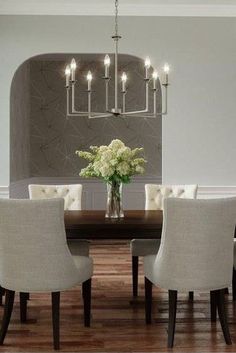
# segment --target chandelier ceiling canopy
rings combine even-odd
[[[119,66],[119,42],[121,38],[118,31],[118,0],[115,0],[115,32],[112,38],[115,44],[114,61],[114,107],[110,108],[109,101],[109,84],[111,79],[110,72],[111,57],[106,53],[104,60],[104,74],[103,78],[105,86],[105,91],[104,112],[93,112],[91,100],[92,94],[92,87],[93,75],[91,71],[88,71],[86,78],[87,78],[87,95],[88,107],[87,111],[81,111],[76,109],[75,104],[75,96],[78,83],[76,79],[76,72],[77,64],[74,58],[70,61],[72,62],[66,66],[65,73],[66,84],[67,104],[67,117],[73,117],[73,116],[93,118],[106,118],[114,116],[128,117],[133,116],[133,117],[154,118],[167,114],[167,92],[169,84],[169,65],[165,64],[163,68],[164,75],[164,79],[161,85],[163,87],[162,92],[164,110],[160,112],[157,111],[157,81],[159,77],[158,71],[155,69],[151,69],[151,62],[149,57],[146,58],[144,62],[144,77],[143,79],[145,83],[145,107],[141,110],[126,111],[126,105],[127,85],[128,75],[124,71],[120,78],[118,74]],[[153,94],[153,104],[150,109],[149,102],[149,91],[151,90]],[[119,107],[119,94],[122,98],[122,105]]]

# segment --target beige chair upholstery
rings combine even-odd
[[[53,200],[0,200],[0,282],[3,288],[23,292],[60,291],[72,287],[85,281],[91,277],[93,268],[91,259],[87,257],[79,257],[79,261],[75,262],[69,251],[66,240],[64,225],[64,203],[62,199],[57,199]]]
[[[196,198],[197,192],[197,185],[165,185],[149,184],[145,184],[145,210],[163,210],[163,202],[164,198],[172,197],[173,198],[187,198],[192,199]],[[133,296],[137,296],[138,290],[137,286],[138,278],[137,279],[138,273],[138,257],[157,253],[160,245],[160,240],[150,239],[133,239],[130,244],[131,254],[132,254],[133,280]]]
[[[81,210],[82,188],[82,184],[60,185],[42,185],[31,184],[29,187],[29,195],[30,199],[35,200],[43,199],[64,198],[64,206],[65,210]],[[80,240],[74,239],[76,240],[68,239],[68,245],[72,255],[75,256],[89,256],[89,242],[85,240]]]
[[[53,297],[56,301],[53,306],[53,310],[59,310],[59,292],[87,282],[91,289],[91,277],[93,273],[93,263],[91,258],[83,256],[77,256],[73,258],[67,246],[64,222],[64,199],[52,199],[50,200],[0,200],[0,282],[2,287],[6,289],[6,300],[4,316],[2,323],[2,329],[0,333],[0,344],[2,344],[6,333],[14,300],[14,292],[21,292],[21,298],[23,293],[34,292],[53,292]],[[59,348],[59,325],[58,321],[59,315],[53,315],[54,321],[54,339],[55,348]],[[26,300],[24,306],[26,306]]]
[[[185,200],[169,198],[164,200],[164,213],[163,226],[160,249],[156,255],[149,255],[144,258],[144,271],[146,279],[150,282],[165,289],[169,290],[173,300],[173,292],[180,291],[206,290],[213,291],[223,290],[231,285],[232,278],[233,256],[233,240],[236,221],[236,198],[208,200]],[[217,302],[220,319],[222,315],[223,303]],[[226,342],[230,344],[230,336],[224,331]],[[226,329],[225,320],[222,325]]]

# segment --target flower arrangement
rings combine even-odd
[[[147,161],[145,159],[137,156],[143,151],[143,148],[138,148],[132,149],[126,146],[121,140],[115,139],[107,146],[90,146],[91,152],[81,151],[76,151],[76,154],[90,162],[89,163],[88,166],[82,169],[79,176],[86,177],[96,177],[104,180],[109,183],[115,182],[128,183],[130,182],[132,176],[138,174],[144,174],[144,165]]]
[[[102,179],[107,182],[107,193],[108,191],[106,217],[111,218],[120,218],[125,217],[122,208],[122,183],[130,183],[132,175],[144,173],[144,165],[147,161],[138,155],[144,150],[140,148],[131,149],[124,144],[121,140],[115,139],[107,146],[90,146],[91,152],[81,151],[76,151],[76,154],[85,159],[90,163],[80,171],[80,176],[85,177],[96,177]]]

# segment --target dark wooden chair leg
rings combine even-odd
[[[137,256],[132,256],[132,272],[133,288],[133,297],[137,297],[138,295],[138,271],[139,261],[139,257]]]
[[[192,301],[194,300],[194,293],[195,292],[191,291],[189,293],[189,300]]]
[[[233,301],[236,301],[236,271],[233,267],[233,272],[232,287]]]
[[[216,322],[217,312],[217,302],[216,291],[210,291],[210,300],[211,316],[211,322]]]
[[[4,305],[3,304],[3,297],[5,293],[5,289],[0,286],[0,306]]]
[[[218,312],[219,317],[222,329],[226,344],[229,345],[233,344],[232,343],[229,330],[227,319],[227,315],[225,305],[225,299],[224,295],[225,293],[225,289],[221,289],[216,291],[217,304]]]
[[[27,300],[30,300],[30,293],[25,293],[26,295]]]
[[[25,293],[21,292],[20,295],[20,319],[22,323],[25,323],[27,320],[27,307],[28,293]]]
[[[169,297],[169,312],[168,331],[168,348],[172,348],[174,343],[175,325],[176,321],[176,317],[177,299],[177,293],[179,293],[175,290],[170,290],[168,291]]]
[[[59,350],[60,348],[60,292],[52,292],[52,313],[53,329],[54,350]]]
[[[14,291],[6,290],[5,297],[5,301],[4,312],[3,316],[2,325],[0,333],[0,344],[1,346],[4,342],[5,337],[7,332],[13,308],[15,293]]]
[[[149,279],[145,277],[145,314],[146,324],[151,324],[152,310],[152,283]]]
[[[82,292],[84,304],[84,326],[86,327],[90,327],[91,309],[91,279],[90,279],[82,283]]]

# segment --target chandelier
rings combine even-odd
[[[127,117],[134,116],[132,117],[154,118],[167,114],[167,92],[169,84],[168,78],[169,70],[169,65],[165,64],[163,68],[163,81],[161,85],[163,88],[161,94],[163,102],[163,110],[160,112],[157,111],[157,81],[159,77],[158,71],[155,69],[151,70],[151,62],[148,56],[144,62],[144,77],[143,79],[145,83],[145,106],[143,110],[133,111],[127,111],[126,108],[127,83],[128,77],[125,71],[122,74],[120,78],[118,74],[119,42],[121,38],[118,31],[118,0],[115,0],[115,33],[112,37],[115,43],[114,62],[114,107],[110,109],[109,102],[109,84],[111,79],[110,74],[110,68],[111,60],[108,54],[104,57],[104,74],[103,78],[105,87],[105,93],[104,112],[93,112],[92,109],[91,98],[93,93],[92,88],[92,84],[93,76],[91,71],[88,71],[87,76],[87,98],[88,106],[87,111],[82,111],[76,110],[75,103],[75,95],[78,82],[76,79],[76,70],[77,64],[74,58],[72,60],[70,64],[66,66],[65,72],[66,82],[67,108],[67,117],[71,117],[75,116],[93,118],[106,118],[114,116]],[[153,104],[151,108],[149,102],[149,91],[151,90],[153,94]],[[122,98],[122,103],[120,107],[118,100],[120,94]]]

